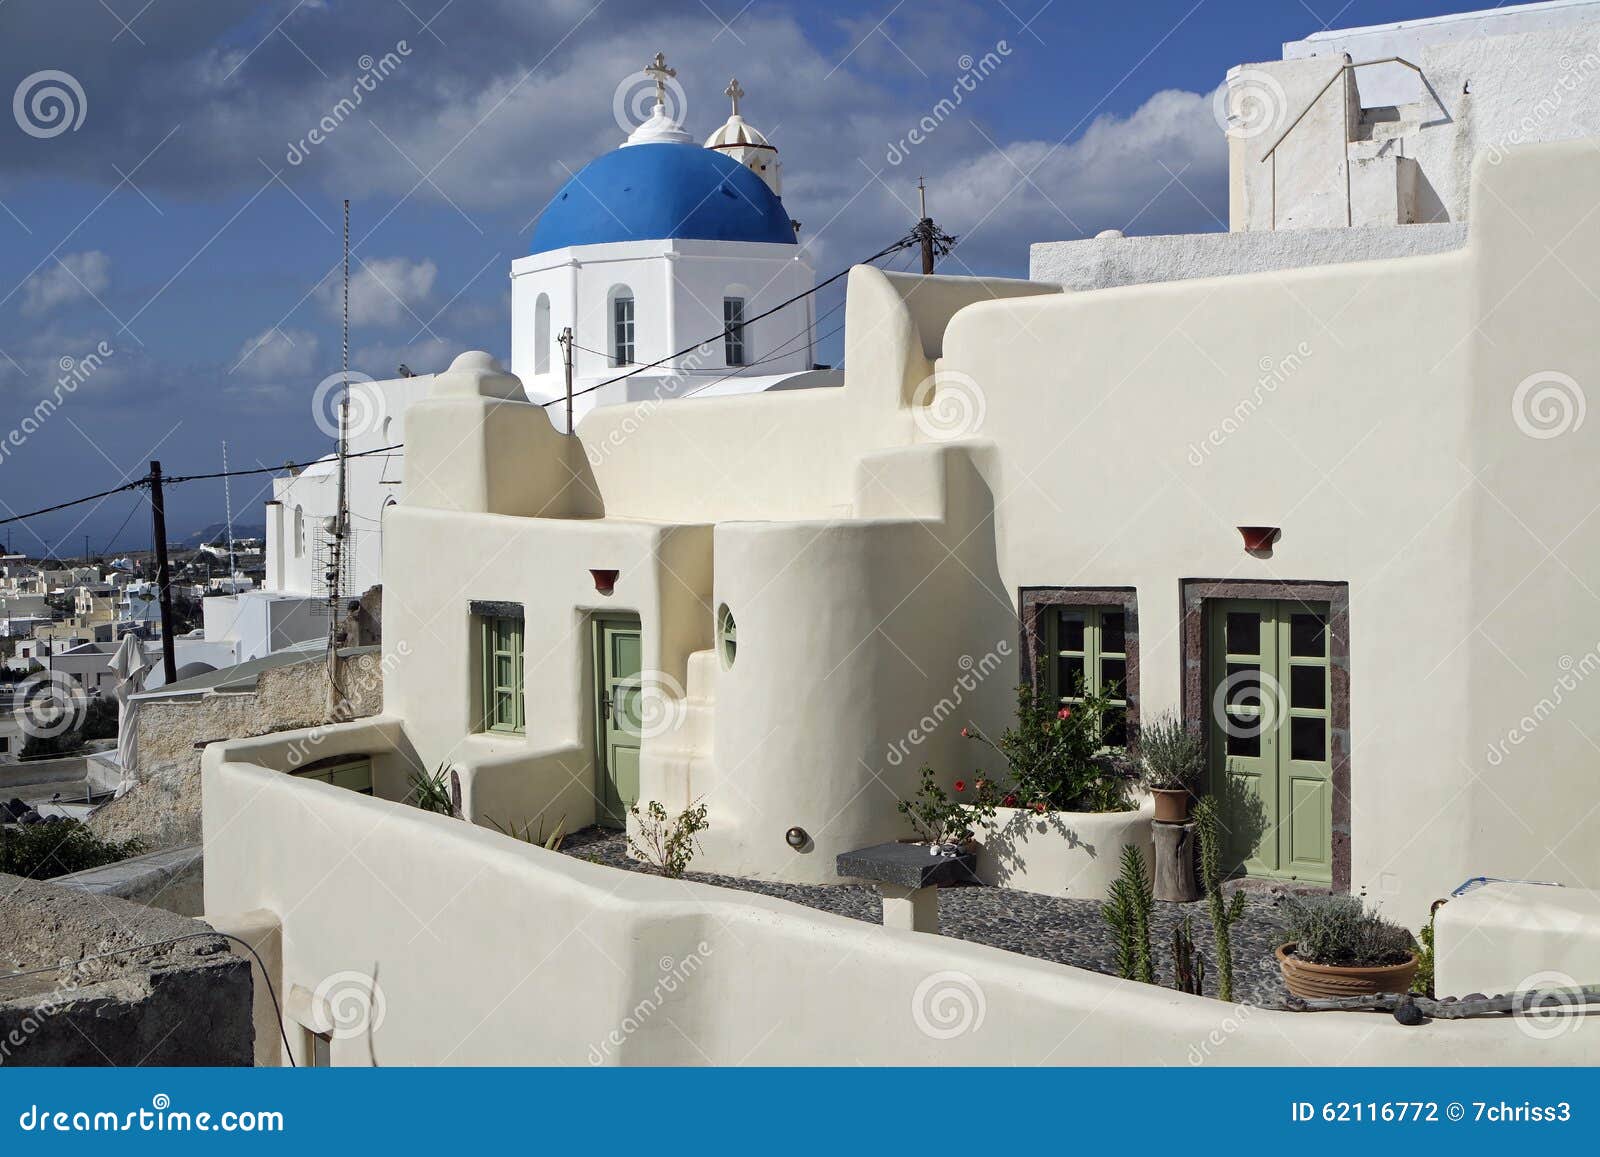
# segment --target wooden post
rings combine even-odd
[[[151,491],[154,547],[157,567],[156,578],[158,590],[162,637],[163,666],[165,682],[169,684],[176,682],[176,672],[170,580],[161,467],[159,461],[150,462],[149,482]]]
[[[1194,845],[1196,825],[1193,821],[1181,824],[1152,822],[1154,860],[1154,881],[1153,894],[1155,899],[1170,902],[1189,902],[1199,899],[1201,894],[1194,877]]]

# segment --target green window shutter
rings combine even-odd
[[[1103,689],[1115,710],[1106,731],[1108,746],[1121,747],[1126,741],[1125,716],[1128,703],[1126,613],[1121,606],[1059,606],[1047,617],[1045,649],[1047,657],[1046,676],[1048,689],[1063,706],[1082,702],[1084,689]]]
[[[523,625],[521,619],[507,616],[485,616],[481,621],[482,686],[483,718],[487,730],[519,734],[525,732],[525,713],[523,675]]]

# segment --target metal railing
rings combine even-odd
[[[1261,158],[1261,163],[1271,162],[1270,182],[1271,190],[1271,229],[1276,230],[1276,152],[1337,80],[1356,69],[1385,64],[1398,64],[1410,69],[1426,80],[1422,68],[1404,58],[1393,56],[1360,62],[1346,61],[1324,84]],[[1346,207],[1346,224],[1351,226],[1353,212],[1350,180],[1349,147],[1352,138],[1349,114],[1349,102],[1347,98],[1343,103],[1344,132],[1341,146],[1345,177]]]

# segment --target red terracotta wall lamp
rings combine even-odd
[[[602,595],[612,595],[619,573],[618,569],[591,569],[590,573],[593,579],[596,591]]]
[[[1245,549],[1248,553],[1269,552],[1281,533],[1280,528],[1263,526],[1241,526],[1237,528],[1243,539]]]

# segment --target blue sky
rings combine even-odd
[[[315,384],[338,369],[339,198],[352,198],[354,254],[353,366],[381,378],[403,361],[420,372],[440,368],[464,348],[509,352],[508,270],[544,204],[573,170],[622,139],[612,108],[616,89],[658,49],[679,69],[687,128],[702,137],[727,115],[722,89],[735,73],[746,90],[745,115],[783,151],[786,208],[801,221],[820,277],[888,243],[910,223],[917,175],[928,176],[933,215],[962,241],[948,271],[1025,274],[1028,243],[1121,228],[1136,234],[1225,228],[1227,155],[1211,97],[1230,65],[1279,57],[1281,43],[1321,30],[1466,10],[1460,0],[1145,0],[1117,5],[1058,0],[947,0],[783,3],[776,0],[361,0],[0,0],[0,97],[44,69],[67,73],[83,95],[81,124],[53,135],[30,135],[13,115],[0,120],[0,518],[118,485],[158,456],[169,473],[217,470],[223,438],[235,468],[309,458],[329,449],[310,408]],[[93,548],[148,545],[148,513],[126,495],[7,529],[14,550],[79,554],[86,533]],[[221,484],[192,483],[168,499],[175,534],[221,519]],[[917,145],[895,148],[987,53],[999,61]],[[59,390],[62,359],[79,362],[102,346],[113,351],[44,418],[23,422]],[[365,74],[371,90],[321,143],[295,149]],[[239,479],[232,494],[237,521],[259,523],[265,479]],[[823,342],[824,359],[840,352],[836,333]]]

